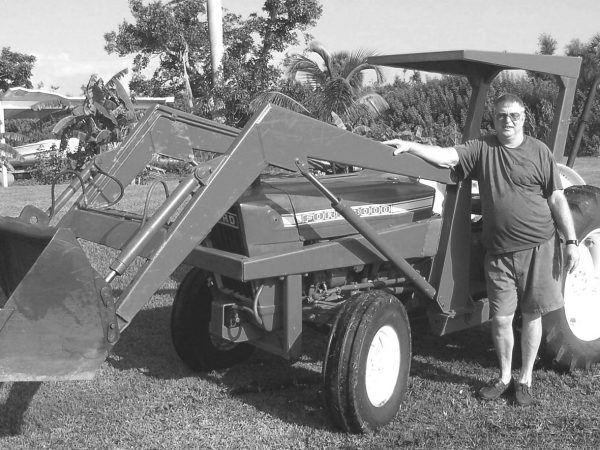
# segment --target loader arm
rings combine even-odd
[[[100,154],[84,168],[80,176],[86,184],[86,200],[91,204],[102,202],[111,203],[121,194],[119,186],[114,180],[99,172],[101,170],[118,180],[123,185],[127,185],[151,162],[154,155],[159,155],[185,161],[189,160],[194,151],[209,151],[215,153],[225,153],[239,133],[238,129],[207,120],[163,105],[159,105],[149,109],[118,149]],[[57,199],[54,210],[55,214],[65,206],[70,199],[81,187],[79,179],[74,179]],[[81,203],[84,196],[80,196],[75,203]]]

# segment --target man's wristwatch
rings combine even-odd
[[[567,245],[573,245],[577,246],[579,245],[579,241],[576,239],[572,239],[574,240],[566,240],[565,243]]]

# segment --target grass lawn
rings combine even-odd
[[[589,184],[600,187],[600,158],[594,157],[580,157],[575,160],[574,168],[585,180],[587,184]]]
[[[162,286],[125,332],[93,380],[82,382],[6,383],[0,385],[0,449],[74,448],[142,449],[167,448],[332,448],[505,448],[567,449],[600,448],[600,367],[564,374],[540,367],[536,370],[534,389],[538,404],[528,408],[520,408],[505,400],[483,403],[474,395],[481,386],[496,375],[496,358],[486,326],[442,337],[429,336],[424,327],[413,325],[413,355],[409,393],[396,419],[378,434],[363,436],[348,435],[335,429],[324,408],[320,374],[324,342],[311,332],[304,333],[305,351],[300,361],[292,365],[272,355],[257,350],[248,362],[227,370],[198,375],[189,370],[177,357],[170,341],[170,307],[180,274],[176,274]],[[16,215],[25,204],[32,203],[40,207],[48,206],[50,189],[46,186],[13,186],[0,191],[0,215]],[[576,167],[590,184],[600,185],[600,159],[587,158],[578,160]],[[130,186],[127,198],[129,209],[142,206],[148,186]],[[87,249],[95,266],[101,270],[107,265],[110,251]]]

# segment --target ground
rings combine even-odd
[[[594,365],[591,370],[561,373],[538,364],[533,386],[537,404],[529,408],[520,408],[507,399],[486,403],[475,398],[477,390],[496,375],[496,361],[488,329],[484,326],[443,337],[430,336],[423,324],[413,323],[413,352],[409,393],[396,419],[378,434],[363,436],[347,435],[336,430],[324,408],[320,374],[324,343],[317,334],[306,332],[304,338],[304,352],[300,361],[292,365],[275,356],[257,350],[248,362],[227,370],[201,374],[192,373],[178,358],[170,342],[170,306],[181,272],[177,272],[156,294],[134,320],[93,380],[80,382],[6,383],[0,385],[0,448],[20,449],[43,448],[219,448],[477,448],[600,448],[600,423],[597,419],[600,400],[600,367]],[[49,190],[48,186],[14,186],[0,192],[0,215],[16,215],[24,204],[32,202],[42,207],[48,204]],[[600,161],[590,158],[579,162],[583,176],[590,182],[600,175]],[[98,268],[106,267],[109,253],[90,251],[90,258]],[[148,186],[131,186],[131,198],[143,199]]]

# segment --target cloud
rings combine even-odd
[[[36,54],[37,61],[34,68],[33,77],[33,82],[34,86],[41,82],[47,89],[51,86],[60,86],[59,92],[74,95],[80,95],[80,86],[86,84],[92,74],[96,74],[100,77],[106,80],[125,68],[131,69],[133,57],[126,57],[122,58],[111,55],[106,55],[105,57],[92,59],[72,58],[70,54],[66,52],[61,52],[52,54]],[[129,81],[126,78],[125,85]]]

